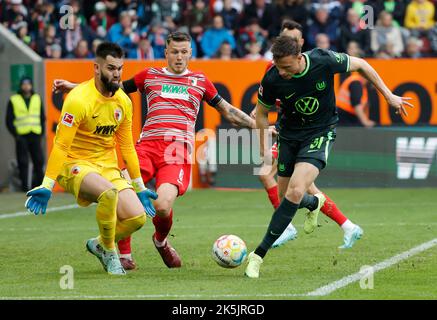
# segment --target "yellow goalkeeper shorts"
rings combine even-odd
[[[131,183],[124,178],[119,168],[111,166],[106,167],[86,161],[76,161],[72,162],[68,162],[64,164],[60,174],[57,176],[57,181],[62,188],[74,195],[79,205],[84,207],[90,205],[91,201],[84,199],[79,196],[80,188],[84,177],[90,173],[97,173],[110,182],[119,191],[130,188],[133,189]]]

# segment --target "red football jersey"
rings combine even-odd
[[[216,100],[219,96],[215,87],[206,77],[204,73],[187,70],[181,74],[175,74],[171,73],[165,68],[147,68],[134,76],[134,80],[137,87],[140,91],[145,93],[147,98],[148,111],[141,135],[141,139],[152,140],[157,140],[162,139],[167,141],[176,140],[187,142],[193,145],[195,124],[202,99],[214,107],[221,100]]]

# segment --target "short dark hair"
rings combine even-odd
[[[116,58],[123,58],[124,56],[124,52],[123,50],[118,44],[110,42],[103,42],[97,46],[96,51],[96,57],[99,57],[105,59],[109,55]]]
[[[295,56],[299,55],[301,52],[301,46],[297,40],[291,37],[287,36],[280,36],[276,38],[275,37],[271,50],[273,55],[273,59],[276,60],[290,55]]]
[[[299,30],[303,35],[303,29],[302,25],[297,22],[293,20],[288,19],[284,19],[282,23],[280,33],[282,33],[285,29],[292,30],[296,29]]]
[[[190,42],[191,44],[191,37],[188,33],[180,31],[176,31],[171,33],[167,36],[166,42],[166,46],[168,46],[171,41],[180,42]]]

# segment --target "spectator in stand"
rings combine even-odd
[[[362,58],[365,56],[364,52],[360,46],[358,42],[354,41],[350,41],[347,46],[346,51],[347,54],[351,56]]]
[[[79,1],[80,0],[70,0],[68,4],[69,5],[71,6],[73,10],[73,14],[78,18],[82,26],[88,25],[87,24],[87,20],[82,11],[81,5]]]
[[[339,24],[344,17],[343,12],[343,7],[341,1],[333,0],[318,0],[314,1],[311,1],[310,13],[312,18],[315,20],[317,11],[321,8],[323,8],[327,11],[331,21],[333,21],[337,24]]]
[[[119,14],[120,12],[133,10],[136,12],[138,8],[138,4],[136,0],[121,0],[120,2],[119,0],[118,10]]]
[[[253,60],[253,61],[263,59],[263,55],[261,53],[261,48],[260,44],[256,41],[250,41],[252,42],[248,43],[248,52],[244,57],[244,59]]]
[[[432,54],[433,56],[437,56],[437,23],[436,23],[433,28],[430,29],[428,33],[429,40],[430,44],[430,49],[432,50]]]
[[[152,46],[154,54],[155,59],[161,59],[165,58],[165,50],[166,40],[168,33],[168,31],[163,27],[161,23],[154,23],[151,28],[148,38]]]
[[[171,16],[173,20],[177,23],[179,23],[181,16],[181,9],[177,1],[167,0],[158,0],[153,2],[151,9],[152,11],[152,17],[153,15],[152,21],[156,23],[163,23],[166,16]]]
[[[201,38],[200,45],[204,54],[204,57],[209,58],[213,57],[216,53],[223,42],[227,41],[231,46],[232,50],[234,50],[236,46],[234,37],[229,30],[224,27],[223,20],[222,16],[216,15],[213,19],[213,26],[207,29]]]
[[[114,24],[109,30],[108,34],[107,39],[111,42],[117,43],[119,45],[127,52],[130,50],[135,49],[139,40],[139,35],[133,27],[132,24],[132,18],[129,12],[125,11],[120,14],[119,22]]]
[[[223,11],[223,9],[226,5],[227,7],[226,3],[230,3],[230,6],[236,10],[239,15],[242,13],[243,9],[245,4],[244,5],[245,0],[229,0],[231,1],[225,0],[215,0],[213,4],[213,8],[214,12],[218,14]],[[247,0],[246,3],[248,3]]]
[[[316,39],[316,47],[322,49],[326,50],[330,50],[330,41],[329,37],[325,34],[323,33],[319,33],[321,34],[317,34]]]
[[[204,1],[198,0],[193,3],[195,4],[188,3],[187,7],[183,14],[184,18],[184,25],[189,28],[188,32],[192,38],[192,47],[198,51],[197,49],[200,48],[200,43],[202,35],[203,35],[205,26],[209,23],[210,19],[210,15],[209,10]]]
[[[95,57],[96,57],[96,52],[98,45],[102,43],[104,41],[98,38],[97,38],[93,40],[92,45],[92,56]]]
[[[382,59],[392,59],[396,58],[396,56],[394,52],[394,45],[393,43],[389,41],[384,45],[381,46],[375,54],[375,58]]]
[[[297,22],[303,26],[305,26],[308,24],[309,12],[306,7],[303,0],[276,0],[275,2],[277,15],[276,19],[276,23],[275,36],[279,35],[281,26],[280,22],[286,19],[292,20]]]
[[[7,27],[8,28],[15,33],[18,29],[18,24],[24,21],[27,21],[28,17],[28,11],[24,5],[23,5],[21,0],[10,0],[10,5],[7,10],[6,13],[6,18],[5,23]]]
[[[70,21],[72,21],[73,29],[65,28],[67,29],[61,29],[61,43],[63,50],[63,52],[66,58],[74,58],[74,51],[78,44],[80,40],[84,39],[89,43],[93,42],[94,36],[91,29],[87,26],[81,25],[80,19],[74,15],[70,15]]]
[[[360,17],[354,9],[350,8],[347,12],[347,19],[346,23],[342,24],[340,31],[340,36],[339,51],[345,52],[349,42],[354,41],[358,42],[361,48],[368,54],[370,54],[370,34],[369,29],[365,28],[363,29],[360,23]]]
[[[245,6],[243,12],[243,16],[241,25],[244,26],[248,25],[250,21],[254,18],[258,19],[260,26],[261,26],[263,35],[267,38],[274,35],[276,29],[277,21],[275,21],[277,14],[275,7],[268,3],[264,0],[252,0],[250,4]]]
[[[78,44],[74,51],[74,58],[77,59],[89,59],[93,57],[91,52],[89,51],[88,42],[85,40],[81,40]]]
[[[23,21],[18,24],[17,23],[17,28],[16,35],[18,39],[19,39],[28,46],[33,48],[34,49],[35,48],[34,43],[32,38],[29,34],[28,29],[28,25],[26,21]]]
[[[374,7],[376,16],[380,16],[379,15],[381,11],[385,11],[391,14],[392,14],[393,19],[393,23],[397,26],[402,26],[404,25],[405,13],[406,9],[405,4],[403,0],[399,1],[391,0],[387,0],[389,1],[377,1]]]
[[[55,43],[51,45],[46,52],[47,52],[47,58],[57,59],[61,59],[62,57],[62,49],[61,45]]]
[[[395,57],[400,57],[404,49],[403,38],[399,27],[394,26],[392,16],[391,14],[385,11],[382,11],[379,16],[376,27],[371,31],[371,48],[373,52],[379,52],[381,47],[385,46],[387,50],[382,50],[385,51],[392,52]],[[393,50],[390,50],[390,47],[393,47]],[[391,43],[388,46],[387,43]]]
[[[261,28],[256,18],[253,18],[245,28],[243,29],[238,38],[237,45],[237,53],[239,57],[244,57],[250,53],[250,47],[253,42],[257,42],[259,46],[261,54],[265,52],[267,48],[267,42],[261,31]]]
[[[107,13],[109,15],[115,20],[113,21],[117,21],[119,16],[118,1],[116,0],[103,0],[105,4]]]
[[[55,43],[59,43],[60,41],[61,40],[56,38],[56,29],[54,25],[49,24],[44,28],[44,32],[43,37],[41,37],[37,40],[36,45],[36,51],[40,56],[45,57],[50,57],[47,50],[49,50],[51,45]]]
[[[409,37],[406,42],[406,46],[405,51],[403,55],[404,58],[410,58],[414,59],[423,57],[422,52],[421,54],[422,41],[415,37]]]
[[[193,26],[204,26],[208,24],[210,20],[210,15],[208,6],[207,6],[203,0],[195,0],[197,1],[193,1],[194,5],[190,4],[185,11],[183,15],[184,17],[184,25],[185,25],[191,28]]]
[[[412,0],[407,7],[404,26],[412,31],[412,35],[417,36],[426,36],[428,31],[434,26],[435,22],[434,18],[435,12],[435,7],[433,3],[427,0]]]
[[[215,55],[214,58],[222,60],[230,60],[236,58],[236,56],[233,52],[233,50],[230,43],[226,41],[225,41],[220,45],[219,49]]]
[[[99,38],[104,39],[106,36],[108,31],[115,22],[115,21],[111,16],[107,14],[106,4],[100,1],[95,4],[95,13],[90,19],[90,26],[91,28],[96,34]]]
[[[231,0],[224,0],[223,3],[221,10],[217,10],[216,13],[222,16],[223,18],[225,28],[229,29],[234,34],[236,33],[239,27],[240,21],[240,15],[238,11],[235,7],[234,4],[235,2]]]
[[[149,40],[145,37],[142,37],[139,43],[138,48],[130,50],[128,54],[128,58],[130,59],[145,60],[154,60],[154,52]]]
[[[334,20],[330,20],[328,11],[322,6],[316,10],[315,15],[315,19],[311,25],[309,26],[307,35],[306,39],[310,48],[314,48],[316,45],[316,38],[317,34],[321,33],[325,33],[329,37],[331,50],[337,51],[338,45],[337,47],[338,35],[338,25]]]

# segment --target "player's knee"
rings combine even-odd
[[[133,232],[137,231],[137,230],[141,229],[146,222],[146,214],[144,213],[141,214],[133,218],[129,219],[131,221]]]
[[[154,203],[154,205],[157,215],[161,216],[165,216],[169,215],[171,209],[172,201],[171,201],[168,199],[162,199],[158,198]]]
[[[296,187],[292,187],[287,190],[286,197],[295,203],[300,203],[300,202],[303,197],[305,192],[303,189]]]
[[[102,202],[113,203],[117,203],[118,197],[118,190],[114,188],[110,188],[102,192],[99,196],[97,200],[98,203]]]

